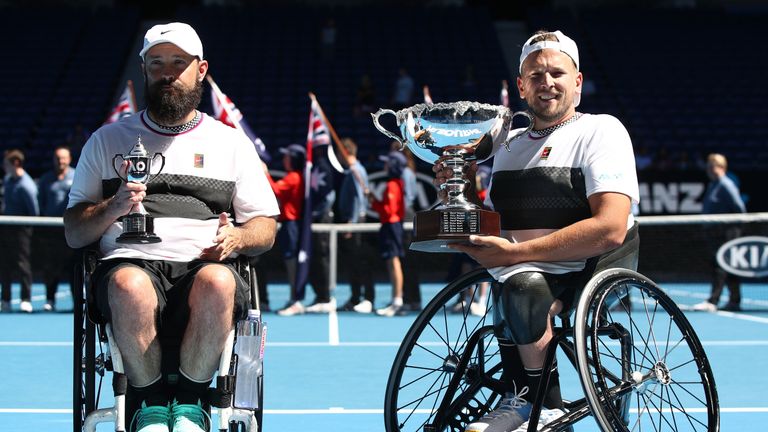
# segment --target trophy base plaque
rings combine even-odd
[[[153,218],[143,213],[131,213],[123,217],[123,233],[115,240],[119,243],[134,244],[145,244],[161,242],[161,238],[154,234],[153,229]]]
[[[500,236],[500,217],[498,213],[492,211],[480,209],[440,209],[417,212],[414,219],[413,240],[410,245],[409,249],[418,251],[427,252],[459,253],[460,252],[448,247],[449,244],[458,243],[468,243],[469,235],[485,235]]]

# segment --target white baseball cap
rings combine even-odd
[[[147,31],[144,37],[143,47],[139,54],[143,61],[148,50],[157,45],[163,43],[172,43],[190,55],[203,59],[203,49],[201,40],[195,30],[188,24],[177,22],[155,25]]]
[[[570,57],[574,62],[578,71],[579,69],[579,55],[576,43],[570,38],[558,30],[553,32],[532,35],[523,45],[519,63],[519,72],[522,73],[522,66],[524,61],[531,53],[545,49],[553,49],[561,51]],[[533,39],[547,34],[554,35],[557,39],[557,41],[540,41],[535,43],[531,43]]]

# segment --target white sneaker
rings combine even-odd
[[[20,310],[23,312],[29,313],[33,312],[33,308],[31,302],[29,301],[21,301],[20,306]]]
[[[539,421],[536,430],[540,430],[546,425],[566,414],[563,410],[559,409],[542,409],[539,416]],[[512,432],[527,432],[529,424],[529,421],[526,421],[519,427]]]
[[[499,406],[476,421],[466,426],[465,432],[502,432],[513,431],[517,432],[522,425],[527,423],[531,410],[531,406],[522,397],[527,393],[528,388],[524,387],[520,394],[509,393],[500,401]]]
[[[363,300],[356,305],[352,307],[354,311],[360,313],[371,313],[373,310],[373,304],[368,300]]]
[[[376,310],[376,314],[380,316],[391,317],[392,317],[397,314],[397,313],[402,307],[402,305],[398,305],[390,304],[388,306]]]
[[[300,301],[296,301],[277,311],[277,314],[281,316],[290,316],[304,314],[305,309],[303,305]]]
[[[44,311],[49,312],[51,312],[55,310],[55,304],[51,301],[46,301],[46,303],[44,305]]]
[[[330,301],[321,303],[315,303],[305,308],[305,312],[310,313],[329,313],[336,310],[337,304],[335,298],[331,297]]]
[[[483,317],[486,313],[486,305],[478,302],[472,302],[470,305],[469,310],[471,315]]]
[[[715,312],[718,310],[716,305],[709,302],[710,301],[705,301],[700,303],[699,303],[692,306],[692,310],[697,311],[711,312]]]

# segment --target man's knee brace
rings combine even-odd
[[[520,345],[530,344],[538,340],[544,335],[549,317],[549,309],[555,299],[552,294],[548,283],[542,274],[535,272],[525,272],[511,276],[502,284],[494,284],[494,292],[496,303],[494,322],[497,337],[508,339],[514,343]]]

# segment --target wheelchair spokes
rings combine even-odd
[[[584,319],[583,341],[577,333],[576,343],[583,343],[581,354],[593,361],[580,363],[580,373],[583,385],[598,422],[604,430],[626,431],[661,430],[686,431],[718,431],[719,416],[713,377],[705,354],[698,339],[686,318],[672,301],[652,282],[638,274],[629,275],[622,273],[584,290],[589,297],[588,307],[580,308],[577,320]],[[606,321],[613,330],[605,331]]]
[[[489,410],[499,399],[500,354],[492,329],[492,314],[493,306],[490,301],[482,317],[473,315],[468,306],[479,293],[476,285],[488,279],[487,272],[473,272],[474,277],[459,284],[453,284],[438,294],[417,318],[401,346],[395,366],[391,372],[385,404],[385,422],[389,431],[426,431],[439,430],[462,431],[467,422]]]

